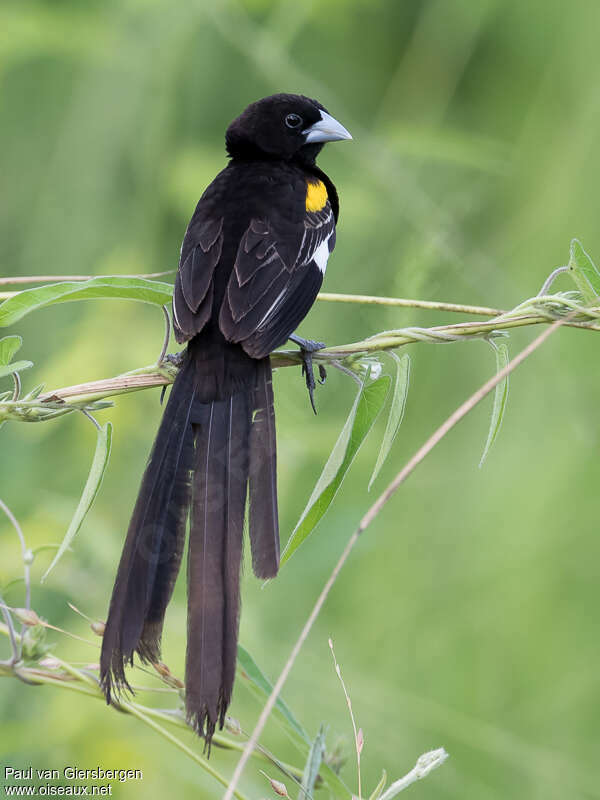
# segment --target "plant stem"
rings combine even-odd
[[[525,315],[517,317],[484,322],[470,322],[427,328],[409,328],[384,332],[362,341],[326,348],[313,354],[313,360],[326,363],[362,354],[374,353],[397,348],[408,344],[426,341],[439,343],[479,338],[496,331],[509,330],[513,328],[549,323],[553,321],[544,316]],[[20,402],[5,401],[1,405],[7,408],[13,407],[50,408],[47,401],[51,398],[58,398],[68,404],[96,401],[149,388],[167,385],[174,380],[174,370],[160,370],[153,364],[113,378],[99,380],[57,389],[40,396],[36,401]],[[273,368],[296,366],[301,363],[299,354],[295,351],[281,350],[271,355]],[[600,324],[573,321],[564,321],[565,326],[600,331]]]
[[[175,272],[175,270],[161,271],[163,272],[116,275],[107,276],[97,275],[55,275],[33,276],[22,276],[0,277],[0,285],[13,285],[22,284],[45,283],[72,281],[77,282],[89,280],[94,278],[109,277],[132,278],[144,278],[149,279],[166,276]]]
[[[380,798],[380,800],[391,800],[413,783],[424,778],[433,770],[440,766],[447,759],[448,755],[444,749],[440,749],[426,753],[419,757],[414,768],[402,778],[392,783]]]
[[[368,295],[329,293],[322,292],[317,296],[317,300],[324,302],[349,303],[356,304],[376,305],[394,307],[417,308],[431,310],[452,312],[494,317],[505,313],[501,310],[481,306],[432,301],[427,301],[402,298],[396,298]]]
[[[321,592],[272,690],[233,774],[231,781],[222,800],[231,800],[234,795],[234,791],[252,751],[255,747],[297,657],[340,572],[361,535],[377,516],[399,487],[429,453],[447,434],[461,420],[509,374],[537,349],[561,326],[568,322],[565,318],[556,321],[523,350],[504,368],[491,378],[464,402],[427,440],[397,475],[363,517],[358,526],[350,537],[331,574]]]
[[[0,498],[0,508],[7,517],[15,530],[20,543],[23,566],[23,573],[25,588],[25,606],[28,611],[31,607],[31,582],[30,567],[31,555],[28,551],[24,535],[22,530],[16,518],[6,504]],[[20,653],[18,647],[13,656],[16,663],[20,658]],[[21,627],[21,632],[23,633],[25,626],[24,623]],[[13,641],[13,650],[15,646]]]
[[[7,625],[2,625],[2,628],[5,629],[9,637],[12,651],[12,656],[10,660],[6,662],[0,662],[4,666],[11,667],[18,662],[20,658],[20,654],[18,641],[12,618],[8,607],[0,595],[0,609]]]

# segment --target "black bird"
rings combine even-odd
[[[222,727],[233,689],[237,650],[240,569],[246,497],[254,574],[262,579],[275,577],[279,561],[275,426],[270,353],[290,338],[302,346],[311,398],[314,381],[309,353],[321,345],[292,336],[311,307],[322,284],[328,257],[334,247],[339,205],[335,185],[314,163],[325,142],[352,138],[318,101],[299,95],[277,94],[252,103],[226,130],[226,148],[231,161],[203,193],[185,233],[174,290],[173,316],[176,339],[187,346],[143,477],[113,589],[101,652],[101,682],[108,702],[114,693],[129,688],[124,670],[136,651],[143,662],[158,661],[163,623],[182,557],[188,515],[190,519],[188,562],[188,629],[185,682],[187,719],[209,746],[217,724]]]

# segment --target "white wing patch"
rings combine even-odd
[[[257,330],[262,330],[279,306],[281,301],[285,295],[287,291],[288,287],[286,286],[279,294],[264,316],[262,318],[258,324]]]
[[[322,241],[316,249],[313,255],[313,259],[321,273],[325,274],[328,258],[330,253],[329,248],[329,236],[324,240]]]

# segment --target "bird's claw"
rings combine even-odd
[[[183,364],[185,359],[186,352],[187,351],[183,350],[176,353],[168,354],[165,356],[163,360],[177,368],[181,368]]]
[[[305,379],[313,412],[317,414],[314,398],[314,391],[316,387],[313,366],[313,354],[326,346],[325,343],[311,340],[307,340],[291,335],[290,340],[297,344],[300,348],[300,353],[302,360],[302,374]],[[319,363],[319,384],[325,383],[327,373],[323,365]]]

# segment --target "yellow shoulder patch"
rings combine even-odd
[[[328,198],[327,190],[325,185],[322,181],[318,180],[316,182],[308,181],[305,205],[307,212],[314,212],[319,211],[324,207],[327,202]]]

